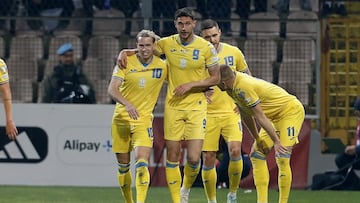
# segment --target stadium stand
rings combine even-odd
[[[10,80],[10,84],[12,93],[12,99],[14,103],[30,103],[34,102],[34,92],[38,91],[33,87],[34,81],[30,79],[25,78],[23,79],[19,79],[13,80],[15,79]]]
[[[109,80],[97,80],[94,82],[94,86],[96,95],[96,100],[98,104],[108,104],[112,102],[112,100],[108,93],[107,94],[107,89],[109,84]]]
[[[256,61],[248,60],[247,63],[253,76],[260,78],[269,82],[273,82],[273,66],[271,62],[269,61]]]
[[[104,80],[110,81],[115,62],[113,60],[109,58],[105,59],[106,58],[98,58],[88,57],[84,60],[82,68],[84,72],[88,77],[91,81]]]
[[[11,39],[10,52],[10,58],[17,57],[17,56],[25,58],[32,59],[40,60],[43,58],[44,50],[43,41],[41,37],[33,35],[19,35],[21,36],[16,36]]]
[[[247,61],[267,61],[272,62],[276,61],[277,57],[277,45],[275,41],[271,39],[247,39],[244,44],[244,54]]]
[[[279,83],[296,82],[301,82],[308,83],[310,84],[312,80],[312,71],[311,64],[310,62],[302,61],[290,61],[286,62],[282,62],[280,65],[279,74]]]
[[[92,36],[89,41],[88,48],[87,57],[97,58],[102,59],[111,59],[115,60],[116,59],[119,52],[120,48],[119,40],[116,38],[112,36]]]
[[[314,62],[315,60],[315,44],[314,40],[310,39],[285,39],[283,45],[283,58],[282,60],[286,62],[289,61],[303,61]]]
[[[318,31],[317,21],[318,17],[316,13],[311,11],[297,11],[295,12],[291,12],[288,17],[288,20],[286,24],[286,36],[289,37],[307,37],[316,38],[316,35]]]
[[[23,79],[36,80],[38,75],[38,66],[37,61],[30,57],[18,56],[13,56],[6,60],[7,64],[9,73],[11,77],[11,80],[19,80]]]
[[[125,22],[123,18],[125,17],[123,13],[121,11],[112,8],[108,10],[96,10],[94,14],[93,27],[92,34],[97,36],[101,35],[114,36],[118,37],[124,32]]]
[[[279,17],[276,13],[270,12],[260,12],[258,13],[250,14],[249,19],[250,20],[247,24],[247,35],[248,37],[273,38],[278,38],[280,35],[280,26]]]
[[[4,58],[5,56],[5,43],[3,37],[0,37],[0,58]]]
[[[79,9],[76,9],[73,13],[69,23],[65,28],[59,29],[54,30],[53,34],[56,36],[57,35],[67,35],[74,36],[72,35],[79,36],[80,36],[85,32],[86,22],[83,20],[78,19],[77,17],[80,17],[84,15],[83,10]]]

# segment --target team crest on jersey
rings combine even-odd
[[[187,63],[186,59],[180,59],[180,66],[181,68],[185,68],[187,64]]]

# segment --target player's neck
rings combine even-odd
[[[140,62],[145,66],[146,66],[152,62],[153,58],[153,56],[149,57],[150,58],[146,58],[140,57],[137,53],[137,57]]]
[[[214,45],[214,46],[218,54],[221,50],[222,48],[222,47],[221,43],[220,42]]]
[[[179,39],[181,44],[186,45],[190,43],[194,40],[195,36],[193,32],[192,34],[191,34],[186,38],[181,38],[179,34]]]

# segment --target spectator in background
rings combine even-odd
[[[16,2],[12,0],[3,0],[1,1],[0,12],[0,17],[11,16],[15,16],[18,8],[17,7],[17,2]],[[0,19],[0,30],[3,30],[7,29],[6,26],[6,20],[4,19]],[[15,28],[15,20],[10,20],[10,32],[14,32]]]
[[[240,17],[243,20],[249,19],[248,18],[251,13],[251,0],[236,0],[236,8],[235,13],[237,13]],[[266,12],[267,10],[267,0],[254,0],[254,6],[255,8],[254,13],[261,12]],[[241,25],[241,31],[240,36],[246,37],[247,29],[247,22],[242,20]]]
[[[272,5],[272,8],[276,10],[280,13],[288,13],[289,11],[289,6],[290,0],[278,0],[276,4]],[[301,8],[302,9],[306,11],[311,11],[312,9],[312,8],[310,0],[300,0],[300,4]]]
[[[26,12],[29,17],[42,17],[40,16],[47,17],[71,17],[73,12],[75,8],[72,0],[22,0],[25,7]],[[37,30],[41,28],[45,29],[47,31],[51,31],[57,28],[64,27],[68,26],[69,20],[54,21],[52,20],[43,21],[39,20],[28,20],[28,24],[32,29]]]
[[[15,124],[13,120],[12,111],[12,98],[11,91],[9,83],[9,78],[7,66],[4,61],[0,58],[0,92],[2,96],[4,109],[6,121],[6,135],[7,135],[9,139],[14,140],[18,134],[18,131]]]
[[[74,60],[73,49],[72,44],[68,43],[61,45],[57,52],[59,56],[59,64],[55,66],[53,72],[46,76],[43,82],[43,93],[42,102],[47,103],[96,103],[95,94],[93,86],[87,77],[82,71],[81,67],[75,64]]]
[[[133,17],[134,12],[138,10],[139,8],[139,0],[82,0],[83,7],[85,12],[86,17],[93,17],[96,9],[103,10],[109,10],[110,8],[114,8],[119,10],[123,12],[125,18],[130,19]],[[130,35],[131,31],[131,20],[126,20],[125,29],[125,34]],[[91,34],[92,26],[92,22],[88,21],[86,30],[87,34]]]
[[[221,29],[223,35],[226,36],[231,36],[231,24],[230,20],[231,16],[232,0],[224,0],[220,1],[214,0],[208,0],[207,2],[207,6],[209,13],[210,18],[215,19],[216,19]]]
[[[340,173],[345,176],[345,175],[348,171],[348,170],[352,165],[353,169],[360,169],[360,97],[355,101],[354,106],[354,111],[357,118],[357,127],[355,135],[355,143],[346,147],[343,153],[338,154],[335,160],[335,162],[338,168]],[[357,189],[360,189],[360,186],[359,179],[355,173],[353,172],[355,171],[350,171],[348,175],[348,180],[351,180],[356,182],[351,182],[352,187],[357,187]]]
[[[345,6],[345,2],[340,0],[324,0],[322,6],[322,11],[321,15],[324,17],[325,17],[331,14],[337,14],[342,16],[346,16],[347,14],[347,12]]]
[[[152,24],[153,29],[155,33],[159,33],[161,37],[162,36],[168,36],[176,33],[176,29],[174,27],[173,16],[177,8],[177,6],[178,0],[153,0],[152,3],[152,9],[153,18],[162,18],[164,22],[163,23],[163,28],[161,33],[160,30],[160,23],[158,20],[154,20]]]

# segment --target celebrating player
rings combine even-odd
[[[219,69],[217,53],[213,45],[200,37],[194,34],[196,23],[193,11],[187,7],[176,10],[174,23],[178,33],[174,35],[160,39],[157,44],[157,51],[159,55],[165,55],[169,67],[168,78],[168,87],[165,105],[164,120],[164,129],[167,154],[166,173],[166,177],[173,203],[184,203],[188,202],[188,198],[190,189],[196,178],[200,170],[200,159],[206,127],[206,117],[207,101],[203,90],[219,83]],[[179,167],[181,140],[185,140],[187,149],[187,161],[184,167],[184,175],[183,182]],[[126,65],[126,55],[133,54],[135,50],[123,50],[119,55],[118,59],[120,66]]]
[[[230,160],[228,168],[229,184],[229,191],[227,198],[227,202],[230,203],[236,202],[236,196],[240,181],[243,168],[243,162],[241,154],[242,128],[240,116],[236,108],[237,108],[232,98],[227,93],[222,91],[217,86],[213,86],[214,90],[208,105],[206,134],[205,136],[203,150],[203,157],[202,178],[206,195],[209,203],[216,203],[216,189],[217,175],[214,166],[216,158],[216,153],[219,149],[219,144],[220,134],[222,135],[228,146]],[[201,27],[201,36],[208,41],[212,43],[217,50],[220,64],[226,64],[233,70],[250,73],[243,55],[241,51],[237,47],[224,43],[220,42],[221,32],[218,25],[214,20],[209,19],[203,21]]]
[[[145,201],[150,181],[150,177],[148,167],[148,161],[153,143],[153,136],[152,125],[153,117],[152,113],[162,86],[167,74],[166,63],[158,57],[153,55],[157,37],[152,31],[147,30],[143,30],[138,33],[136,37],[138,53],[128,57],[128,61],[126,69],[121,69],[115,66],[111,81],[108,88],[108,92],[116,102],[112,123],[112,144],[118,163],[118,180],[126,203],[133,203],[131,188],[130,159],[130,152],[135,148],[136,188],[136,203],[144,203]]]
[[[12,111],[12,98],[11,91],[9,83],[9,78],[7,66],[4,61],[0,58],[0,91],[3,98],[3,104],[5,112],[6,124],[6,133],[9,138],[9,139],[14,140],[18,134],[18,131],[15,124],[13,120]]]
[[[260,132],[257,131],[254,120],[243,116],[243,120],[256,140],[251,153],[251,159],[253,167],[254,180],[257,191],[257,203],[268,203],[268,192],[269,174],[266,161],[266,156],[270,149],[274,147],[276,161],[279,171],[278,175],[279,195],[279,203],[284,203],[288,202],[289,195],[291,186],[292,176],[290,164],[290,159],[293,146],[298,143],[298,137],[304,118],[305,114],[303,106],[299,100],[294,96],[288,93],[280,87],[260,79],[238,72],[234,72],[228,65],[221,65],[220,69],[221,73],[221,82],[219,85],[220,89],[225,90],[237,103],[245,113],[243,114],[254,116],[261,127]]]

